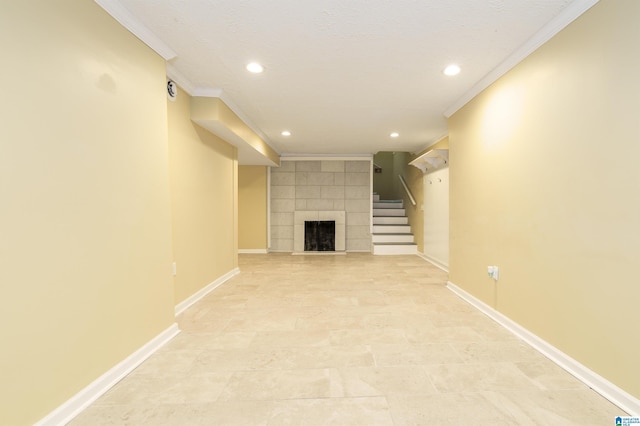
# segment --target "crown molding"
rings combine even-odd
[[[167,61],[178,56],[170,47],[143,24],[128,10],[117,0],[95,0],[95,2],[117,21],[133,34]]]
[[[222,89],[221,89],[198,87],[193,92],[193,96],[204,97],[211,97],[218,98],[222,99],[223,91]]]
[[[176,83],[186,92],[191,96],[193,96],[196,89],[195,85],[183,74],[179,71],[170,62],[166,62],[166,72],[167,76]]]
[[[450,117],[461,108],[514,67],[563,29],[589,9],[596,4],[600,0],[576,0],[571,3],[558,15],[549,22],[500,64],[481,79],[468,91],[448,108],[443,113],[446,118]]]
[[[373,161],[373,154],[294,154],[290,153],[288,154],[282,154],[280,158],[281,161],[316,161],[320,160],[329,161]]]

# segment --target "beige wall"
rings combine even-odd
[[[236,200],[237,171],[236,148],[191,121],[189,95],[181,89],[175,102],[168,102],[169,156],[170,164],[172,226],[173,232],[173,251],[178,273],[174,278],[176,305],[196,292],[237,267]]]
[[[3,349],[0,358],[0,425],[26,425],[37,421],[172,324],[174,304],[171,277],[171,239],[168,178],[166,106],[164,61],[106,14],[95,2],[67,0],[54,1],[0,2],[0,40],[4,61],[3,74],[2,133],[0,140],[0,247],[2,306],[0,310],[0,341]]]
[[[640,398],[638,319],[639,284],[637,263],[640,258],[640,153],[638,115],[640,108],[640,57],[638,53],[640,2],[633,0],[603,0],[449,119],[451,192],[451,281],[490,305],[631,394]],[[487,265],[500,266],[500,280],[496,283],[487,277]]]
[[[241,250],[267,250],[267,167],[263,166],[239,166],[238,171],[238,247]]]

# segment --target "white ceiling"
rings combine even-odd
[[[280,154],[364,154],[382,151],[419,151],[447,134],[445,111],[449,114],[598,0],[199,0],[95,0],[126,8],[135,26],[147,29],[177,55],[169,63],[169,75],[193,95],[218,95]],[[463,70],[457,77],[447,77],[441,72],[449,63],[457,63]],[[251,61],[259,61],[266,68],[262,74],[250,74],[244,67]],[[279,134],[286,129],[293,133],[288,138]],[[393,130],[401,135],[395,139],[388,137]]]

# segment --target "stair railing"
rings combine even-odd
[[[401,183],[411,202],[413,206],[416,206],[416,201],[414,197],[405,180],[402,175],[398,175],[399,178]]]

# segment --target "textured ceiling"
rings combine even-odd
[[[475,85],[570,4],[570,0],[273,0],[120,0],[120,4],[175,52],[178,56],[170,61],[170,67],[192,94],[218,94],[281,154],[361,154],[382,151],[418,151],[448,133],[443,113]],[[442,74],[443,68],[453,61],[461,66],[463,72],[454,78]],[[253,60],[264,64],[264,74],[249,74],[244,67]],[[289,138],[279,135],[284,128],[293,132]],[[401,136],[393,140],[388,135],[394,130]]]

